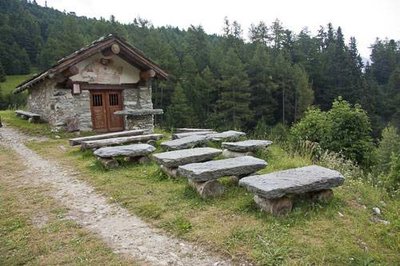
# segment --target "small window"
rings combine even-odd
[[[93,106],[101,106],[103,105],[102,100],[102,95],[100,94],[95,94],[93,95],[92,96],[92,100]]]
[[[109,94],[109,105],[112,106],[118,106],[119,104],[119,99],[118,94],[112,93],[113,94]]]

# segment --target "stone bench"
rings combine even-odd
[[[196,132],[209,131],[213,131],[212,129],[208,129],[194,128],[176,128],[175,131],[175,133],[183,133]]]
[[[127,161],[143,163],[149,161],[147,156],[156,150],[156,148],[148,144],[134,144],[130,145],[110,147],[105,147],[95,150],[94,154],[103,165],[108,169],[117,167],[119,164],[115,158],[117,157],[124,156]]]
[[[124,144],[133,143],[143,143],[156,141],[162,138],[164,136],[161,134],[148,134],[146,135],[141,135],[124,137],[114,138],[96,140],[82,141],[81,144],[81,148],[82,150],[99,148],[103,147],[120,145]]]
[[[244,187],[255,194],[254,200],[261,209],[274,215],[286,214],[290,212],[296,195],[301,196],[305,195],[309,197],[313,200],[322,201],[329,201],[333,196],[332,188],[339,186],[344,183],[344,178],[339,172],[316,165],[291,169],[263,175],[247,176],[239,181],[239,185]]]
[[[200,163],[193,163],[181,166],[178,167],[178,175],[185,177],[187,177],[190,185],[195,188],[202,198],[217,196],[223,193],[224,189],[221,183],[219,183],[217,179],[226,176],[234,176],[239,179],[243,177],[254,173],[261,169],[265,168],[267,164],[264,160],[249,156],[219,160],[211,161]]]
[[[30,112],[21,110],[16,110],[15,112],[17,116],[18,116],[29,121],[31,123],[35,123],[40,121],[40,115],[35,113]]]
[[[119,132],[109,133],[97,135],[82,137],[75,138],[71,139],[69,139],[69,142],[70,146],[74,146],[79,145],[84,141],[88,141],[104,139],[120,137],[131,136],[142,135],[144,132],[144,130],[129,130],[127,131],[123,131]]]
[[[263,149],[272,144],[272,141],[266,140],[244,140],[246,141],[232,142],[222,142],[221,146],[224,150],[222,155],[226,158],[231,158],[249,155],[253,156],[255,151],[262,149]]]
[[[202,146],[206,145],[207,141],[206,135],[191,135],[193,136],[184,137],[184,138],[167,141],[161,143],[161,147],[165,150],[176,150],[187,149],[195,147]]]
[[[226,131],[219,133],[208,134],[206,135],[208,140],[219,142],[224,141],[236,141],[240,139],[242,137],[246,136],[246,133],[238,131],[230,130],[228,131]]]
[[[188,132],[180,133],[176,133],[172,135],[172,139],[179,139],[184,138],[189,136],[198,135],[206,135],[213,134],[217,133],[217,132],[210,130],[208,131],[200,131]]]
[[[218,149],[210,148],[194,148],[192,149],[187,149],[171,151],[157,154],[153,154],[153,157],[160,166],[162,171],[168,175],[173,177],[177,177],[177,168],[182,165],[193,163],[203,162],[208,161],[213,159],[222,153],[222,151]]]

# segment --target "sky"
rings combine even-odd
[[[228,17],[231,22],[235,20],[241,24],[246,39],[250,24],[257,24],[262,21],[269,25],[278,18],[286,29],[299,33],[303,28],[307,27],[311,34],[316,34],[321,25],[326,26],[330,21],[336,29],[340,25],[347,41],[352,36],[356,38],[361,57],[368,58],[371,52],[369,48],[375,41],[378,36],[381,40],[386,38],[400,40],[400,0],[394,0],[278,0],[247,0],[243,1],[229,0],[202,0],[198,1],[182,0],[112,0],[36,0],[38,4],[44,6],[46,1],[48,6],[62,11],[75,12],[77,16],[98,17],[109,19],[111,15],[115,16],[116,20],[122,23],[131,23],[137,16],[151,21],[154,26],[172,26],[185,29],[192,25],[201,25],[208,34],[222,34],[224,17]]]

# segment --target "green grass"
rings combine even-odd
[[[51,140],[40,144],[31,142],[29,146],[44,156],[59,161],[67,167],[77,169],[80,173],[79,177],[92,185],[100,192],[108,196],[110,201],[119,203],[130,211],[152,224],[182,238],[202,244],[212,250],[237,258],[245,258],[262,265],[281,264],[293,265],[316,264],[381,264],[392,265],[400,263],[400,201],[389,197],[385,192],[372,186],[368,183],[353,179],[348,179],[343,186],[335,189],[335,198],[328,204],[320,204],[303,201],[298,202],[291,213],[284,217],[274,217],[259,211],[252,199],[253,195],[226,178],[221,181],[226,187],[225,194],[218,198],[203,200],[192,190],[184,179],[172,180],[163,175],[156,164],[136,165],[125,164],[118,169],[107,171],[103,169],[89,152],[82,153],[76,148],[69,147],[67,151],[61,151],[60,145],[67,146],[66,140]],[[310,159],[295,155],[290,155],[277,145],[272,145],[269,150],[258,155],[267,160],[270,165],[262,172],[268,172],[311,164]],[[384,219],[390,221],[389,225],[371,222],[373,206],[381,208]]]
[[[133,262],[113,253],[104,243],[72,221],[65,218],[67,210],[61,207],[47,195],[47,187],[31,187],[22,179],[24,168],[20,159],[10,150],[6,150],[0,146],[0,167],[1,171],[0,186],[0,265],[76,265],[102,265],[106,262],[110,265],[132,265]]]
[[[212,250],[238,258],[245,258],[260,264],[286,264],[290,265],[317,264],[382,264],[391,265],[400,263],[400,203],[399,199],[389,197],[386,192],[365,182],[349,177],[342,187],[335,189],[335,198],[328,204],[315,204],[303,200],[296,204],[292,213],[284,217],[276,217],[260,212],[252,200],[252,194],[237,186],[228,178],[221,180],[226,187],[226,193],[219,198],[202,200],[184,179],[172,180],[163,175],[155,163],[140,165],[124,163],[118,169],[107,171],[99,164],[90,151],[80,152],[78,148],[69,147],[65,138],[72,135],[61,134],[61,139],[50,139],[44,143],[30,142],[29,146],[45,157],[61,162],[66,167],[78,170],[80,178],[86,181],[108,197],[111,202],[116,202],[153,225],[182,238],[202,244]],[[269,166],[260,172],[265,173],[312,164],[309,158],[295,154],[289,154],[278,145],[273,145],[267,150],[256,155],[267,160]],[[44,135],[54,137],[45,124],[31,124],[14,116],[12,111],[0,112],[6,123],[32,135]],[[390,221],[389,225],[371,222],[373,206],[382,209],[382,219]],[[16,222],[15,227],[21,226]]]
[[[16,75],[6,76],[6,81],[1,83],[0,84],[1,90],[3,95],[6,95],[10,93],[20,84],[26,80],[32,77],[32,74],[29,74],[25,75]]]

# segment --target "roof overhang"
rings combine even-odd
[[[153,70],[155,74],[155,78],[162,79],[168,79],[168,74],[149,58],[145,57],[144,53],[117,36],[109,35],[108,36],[100,38],[89,45],[75,52],[68,56],[61,59],[52,67],[36,75],[17,86],[13,93],[15,94],[23,91],[48,78],[53,78],[54,76],[67,70],[71,67],[91,56],[95,55],[97,53],[109,48],[114,44],[118,44],[119,48],[118,56],[119,56],[130,64],[138,68],[143,71]]]

